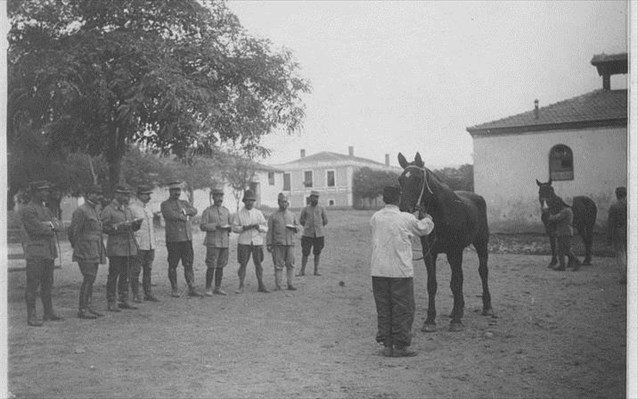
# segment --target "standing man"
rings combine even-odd
[[[626,284],[627,280],[627,199],[626,201],[627,192],[626,187],[618,187],[615,191],[617,202],[611,205],[608,214],[608,229],[607,236],[608,244],[613,245],[615,252],[615,260],[620,276],[619,284]]]
[[[319,192],[312,190],[309,199],[309,204],[302,210],[299,221],[304,227],[301,239],[302,255],[302,262],[299,276],[304,276],[306,266],[311,249],[313,249],[314,261],[314,275],[320,276],[319,270],[320,256],[322,250],[324,246],[324,227],[328,222],[326,211],[323,207],[318,205]]]
[[[181,297],[177,285],[177,267],[181,259],[184,270],[184,275],[188,288],[188,296],[202,297],[202,295],[194,289],[194,276],[193,267],[194,253],[192,245],[192,235],[189,217],[197,215],[197,209],[195,208],[186,201],[179,199],[181,192],[181,182],[177,181],[169,184],[169,199],[161,203],[161,211],[165,221],[165,238],[168,254],[168,275],[172,290],[171,296],[176,297]]]
[[[294,242],[294,236],[297,232],[297,223],[295,215],[287,209],[289,205],[288,199],[282,192],[278,196],[278,203],[279,209],[269,217],[268,221],[267,242],[267,250],[272,253],[274,267],[275,269],[275,291],[281,290],[283,269],[285,265],[287,275],[287,290],[297,290],[293,285],[294,267],[294,256],[293,252]]]
[[[91,308],[93,286],[98,272],[98,265],[106,263],[106,250],[103,243],[102,230],[102,223],[99,212],[102,195],[102,188],[96,185],[88,187],[85,191],[85,202],[73,212],[71,225],[68,230],[68,236],[73,248],[73,261],[77,262],[83,277],[83,281],[80,288],[78,317],[82,319],[95,319],[103,315]]]
[[[571,208],[563,203],[561,199],[555,196],[548,204],[550,215],[548,220],[556,225],[557,247],[557,253],[559,265],[552,270],[559,271],[566,271],[565,256],[568,258],[568,266],[573,268],[573,272],[579,270],[580,266],[580,262],[571,249],[571,241],[573,234],[573,212]]]
[[[412,214],[400,212],[398,206],[400,198],[400,190],[396,187],[386,186],[383,191],[383,200],[386,206],[374,214],[370,221],[372,232],[372,256],[371,265],[372,285],[378,318],[378,332],[375,340],[384,345],[383,356],[396,357],[415,356],[416,352],[408,350],[412,336],[411,332],[415,309],[413,287],[413,278],[412,247],[411,240],[414,235],[423,236],[432,232],[434,224],[430,216],[426,215],[424,219],[420,220]]]
[[[27,307],[27,322],[29,326],[42,326],[42,321],[36,316],[36,291],[40,286],[40,294],[43,307],[43,321],[58,321],[63,319],[54,313],[51,294],[53,284],[54,270],[54,261],[58,255],[56,247],[56,232],[62,231],[63,225],[51,212],[45,205],[45,201],[48,199],[51,186],[47,181],[38,181],[30,183],[31,195],[31,201],[21,209],[21,215],[23,234],[23,245],[26,262],[26,289],[25,296]]]
[[[231,228],[231,218],[229,210],[226,207],[222,206],[224,193],[222,188],[211,188],[211,195],[213,199],[213,204],[203,211],[200,227],[202,231],[206,232],[204,243],[206,247],[206,256],[205,263],[207,267],[206,276],[206,287],[205,296],[211,296],[214,294],[223,295],[228,295],[221,288],[223,273],[223,268],[228,264],[229,250],[229,235]],[[213,278],[215,283],[214,291],[211,289]]]
[[[148,204],[151,198],[152,191],[152,187],[147,185],[140,185],[137,190],[137,201],[133,202],[130,207],[133,214],[134,218],[142,220],[140,228],[134,233],[136,241],[138,244],[138,253],[133,266],[131,274],[131,288],[134,302],[141,303],[142,299],[139,288],[139,276],[143,271],[142,286],[144,293],[144,300],[155,302],[160,301],[152,294],[152,285],[151,281],[152,265],[154,260],[156,243],[153,222],[153,214]]]
[[[135,219],[129,207],[130,192],[127,187],[119,185],[115,188],[114,197],[110,204],[105,207],[101,215],[103,230],[108,236],[106,249],[109,260],[109,267],[106,287],[107,291],[107,311],[118,312],[122,309],[137,309],[137,307],[130,305],[128,301],[129,289],[128,279],[137,254],[137,245],[133,232],[140,229],[141,219]],[[116,286],[118,294],[118,304],[116,307]]]
[[[258,284],[258,292],[269,293],[263,282],[263,273],[262,262],[264,257],[263,250],[263,238],[262,233],[267,233],[267,222],[260,210],[254,208],[256,197],[252,190],[246,190],[243,197],[244,207],[233,216],[232,231],[239,234],[237,256],[239,267],[238,273],[239,279],[239,287],[236,291],[237,294],[243,293],[247,264],[252,254]]]

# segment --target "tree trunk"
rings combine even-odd
[[[107,160],[109,172],[109,193],[112,195],[117,185],[123,183],[123,178],[121,168],[121,163],[123,158],[125,146],[125,135],[120,134],[120,128],[115,126],[113,132],[109,150],[107,152]]]

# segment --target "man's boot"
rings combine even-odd
[[[64,320],[64,319],[56,314],[53,309],[52,300],[49,296],[48,298],[43,298],[43,304],[44,310],[43,321],[60,321]]]
[[[193,297],[203,297],[203,295],[199,292],[192,286],[189,286],[188,292],[188,296]]]
[[[213,291],[214,294],[221,295],[225,296],[227,293],[221,289],[221,285],[223,276],[223,269],[221,268],[216,268],[214,277],[215,283],[215,287]]]
[[[142,299],[139,288],[139,280],[137,279],[132,279],[131,282],[131,288],[133,300],[133,302],[140,303],[142,303]]]
[[[43,322],[37,318],[36,313],[35,305],[27,305],[27,324],[30,326],[34,326],[38,327],[43,325]]]
[[[271,292],[267,289],[266,288],[263,282],[263,270],[256,270],[256,275],[258,283],[258,292],[267,293]]]
[[[315,255],[314,258],[314,275],[317,276],[321,276],[321,275],[318,270],[319,268],[320,259],[320,255]]]
[[[129,301],[123,301],[119,303],[118,306],[121,309],[134,310],[138,309],[137,307],[132,305],[127,302]]]
[[[208,268],[207,267],[206,276],[205,295],[208,296],[213,296],[212,283],[214,276],[214,270],[216,269]]]
[[[307,263],[308,257],[302,255],[302,261],[301,268],[297,276],[304,276]]]
[[[279,291],[283,288],[281,288],[282,280],[282,271],[276,269],[275,272],[275,291]]]
[[[294,268],[288,268],[286,272],[287,274],[287,289],[290,290],[296,290],[296,289],[293,285]]]

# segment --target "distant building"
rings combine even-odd
[[[305,150],[301,150],[299,159],[286,163],[273,166],[277,169],[283,171],[283,192],[289,195],[291,208],[299,208],[304,206],[311,190],[317,190],[320,194],[320,204],[329,207],[349,208],[353,206],[353,176],[356,170],[366,167],[376,170],[382,170],[400,173],[403,169],[389,165],[389,153],[385,157],[385,164],[354,155],[354,147],[350,146],[347,155],[330,152],[321,152],[306,156]]]
[[[627,73],[627,53],[612,55],[595,55],[591,61],[602,77],[603,87],[598,90],[540,108],[537,99],[533,110],[495,121],[467,128],[474,141],[474,178],[475,192],[486,198],[490,228],[495,232],[521,232],[542,231],[536,179],[543,182],[551,178],[557,194],[570,204],[573,197],[579,195],[589,195],[598,205],[598,216],[597,225],[599,229],[604,225],[610,203],[614,200],[614,188],[627,185],[627,136],[628,132],[627,105],[627,90],[611,90],[610,75]]]

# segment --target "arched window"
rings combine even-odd
[[[550,152],[549,159],[549,164],[550,178],[555,181],[566,180],[574,180],[573,152],[567,145],[560,144],[553,147]]]

